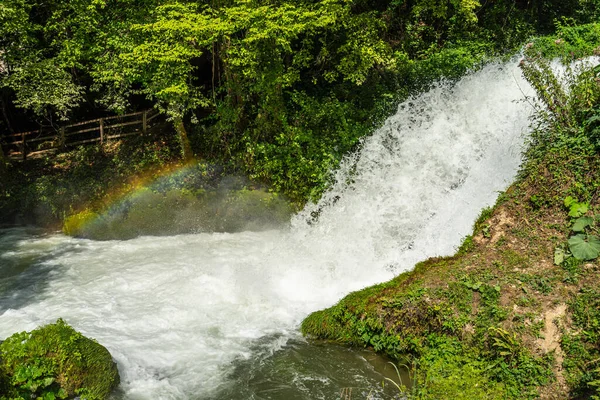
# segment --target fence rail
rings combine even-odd
[[[35,158],[73,146],[107,141],[131,136],[145,134],[152,126],[151,122],[160,115],[156,110],[147,110],[145,111],[84,121],[56,128],[52,127],[43,127],[37,130],[8,135],[2,138],[0,151],[4,150],[8,158],[14,160],[25,160],[29,158]]]

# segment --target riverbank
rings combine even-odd
[[[598,263],[597,222],[600,211],[600,164],[597,121],[600,92],[598,68],[585,70],[580,78],[568,77],[570,89],[562,90],[548,63],[531,52],[524,65],[525,73],[547,108],[541,109],[534,122],[537,126],[519,178],[506,192],[501,194],[495,207],[483,211],[473,230],[453,257],[428,259],[416,265],[413,271],[402,274],[388,282],[350,294],[333,307],[311,314],[301,325],[305,335],[358,346],[366,346],[405,362],[413,368],[414,384],[408,395],[418,399],[514,399],[533,398],[558,399],[597,396],[600,373],[597,363],[600,352],[599,340],[600,267]],[[565,42],[557,37],[552,45],[560,46]]]

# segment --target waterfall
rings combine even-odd
[[[263,362],[291,341],[299,341],[298,325],[309,312],[332,305],[349,292],[393,277],[429,257],[453,254],[482,208],[493,204],[499,193],[513,181],[520,163],[532,108],[523,98],[532,93],[515,62],[489,65],[453,84],[440,83],[427,92],[403,102],[383,126],[362,142],[359,151],[346,157],[335,174],[335,182],[318,203],[309,205],[281,230],[227,234],[201,234],[166,237],[143,237],[128,241],[93,242],[58,235],[36,236],[16,230],[0,234],[0,263],[8,266],[9,276],[0,280],[0,339],[20,330],[29,330],[62,317],[75,328],[106,346],[117,360],[122,379],[120,397],[128,399],[154,399],[217,398],[227,390],[238,365],[253,365]],[[296,387],[305,388],[308,381],[327,381],[327,377],[308,377],[297,371]],[[308,394],[304,398],[320,398],[326,395]]]

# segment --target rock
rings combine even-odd
[[[17,333],[6,339],[0,346],[0,387],[4,383],[9,398],[15,397],[53,399],[57,398],[61,399],[78,397],[89,400],[102,400],[107,398],[109,394],[119,383],[120,379],[116,364],[106,348],[76,331],[60,318],[56,323],[44,326],[29,332]]]

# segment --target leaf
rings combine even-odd
[[[578,200],[570,196],[569,196],[564,199],[564,206],[568,208],[574,203],[577,203],[578,201]]]
[[[588,205],[584,203],[577,203],[573,205],[572,204],[569,214],[569,216],[574,217],[579,217],[585,214],[588,210]]]
[[[555,248],[554,257],[554,264],[557,265],[557,266],[562,264],[566,258],[566,254],[564,250],[560,248],[556,247],[558,248]]]
[[[585,229],[587,227],[594,223],[594,219],[591,217],[582,217],[578,219],[577,219],[574,224],[572,228],[573,232],[583,232]]]
[[[55,400],[56,398],[54,393],[52,392],[46,392],[43,397],[43,400]]]
[[[569,249],[575,258],[581,260],[592,260],[596,258],[600,255],[600,240],[598,237],[591,235],[587,235],[579,234],[572,237],[568,240]]]
[[[591,117],[592,118],[587,119],[584,123],[585,126],[588,126],[598,122],[600,122],[600,114],[596,114]]]

